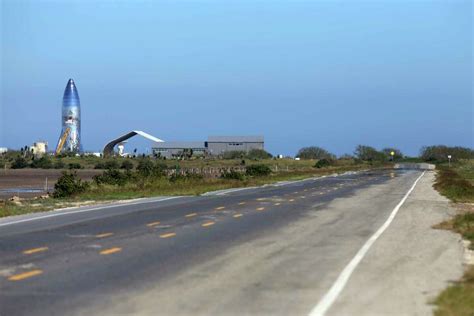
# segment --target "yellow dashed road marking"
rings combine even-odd
[[[168,234],[164,234],[160,235],[160,238],[168,238],[176,236],[176,233],[166,233]]]
[[[289,202],[293,202],[295,200],[293,199],[289,199]]]
[[[190,217],[196,216],[198,214],[196,213],[191,213],[186,215],[184,216],[189,218]]]
[[[207,223],[203,223],[202,226],[205,227],[211,226],[215,224],[215,222],[205,222]]]
[[[238,218],[243,216],[243,214],[237,214],[233,215],[234,218]]]
[[[223,206],[219,207],[216,207],[215,210],[222,210],[226,208]]]
[[[23,251],[23,254],[32,254],[40,252],[47,251],[48,249],[48,247],[38,247],[40,248],[35,248]]]
[[[260,207],[255,210],[260,211],[262,211],[266,209],[264,207]]]
[[[276,203],[273,205],[277,206],[281,204],[282,203],[277,202],[279,203]]]
[[[245,205],[247,203],[245,202],[242,202],[238,203],[238,205]]]
[[[156,221],[154,222],[148,223],[147,226],[150,227],[156,226],[160,224],[160,221]]]
[[[266,199],[264,198],[258,198],[255,200],[259,201],[263,201]]]
[[[94,237],[101,238],[108,237],[113,235],[113,233],[101,233],[103,234],[98,234]]]
[[[8,280],[13,281],[19,281],[28,278],[38,275],[42,274],[44,272],[41,270],[33,270],[31,271],[30,271],[19,274],[14,275],[9,277]]]
[[[123,249],[119,247],[113,247],[115,248],[111,248],[100,251],[100,254],[103,255],[107,255],[112,254],[118,252],[119,252]]]

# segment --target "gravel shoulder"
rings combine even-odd
[[[463,246],[459,235],[446,230],[432,229],[433,226],[451,217],[456,211],[449,206],[449,201],[432,188],[435,176],[434,172],[427,172],[406,202],[391,225],[374,245],[361,263],[328,315],[432,315],[434,306],[430,304],[443,289],[451,282],[460,279],[463,273]]]

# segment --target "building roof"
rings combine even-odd
[[[248,142],[254,142],[263,143],[264,141],[264,137],[262,136],[209,136],[208,138],[208,142]]]
[[[176,142],[161,142],[153,143],[152,148],[176,149],[195,148],[205,148],[205,143],[201,141],[178,141]]]

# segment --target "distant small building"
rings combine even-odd
[[[31,148],[32,152],[35,156],[39,156],[43,155],[47,152],[48,148],[48,143],[44,141],[40,141],[33,143],[33,145]]]
[[[186,142],[158,142],[153,144],[152,149],[153,154],[160,157],[170,158],[186,156],[202,156],[206,155],[206,151],[205,142],[191,141]]]
[[[225,152],[232,151],[243,151],[247,152],[253,149],[264,149],[264,136],[209,136],[206,145],[207,150],[210,155],[221,155]]]
[[[210,136],[207,141],[203,142],[196,141],[188,142],[157,142],[152,145],[152,151],[154,155],[167,158],[198,156],[218,156],[230,151],[243,151],[247,152],[253,149],[264,149],[264,140],[263,136]]]

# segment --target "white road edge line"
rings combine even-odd
[[[424,171],[415,181],[412,186],[393,210],[388,218],[385,222],[366,242],[340,274],[329,290],[312,310],[309,314],[309,316],[324,316],[331,307],[346,285],[353,272],[371,247],[389,226],[397,214],[399,210],[415,187],[418,182],[423,176],[425,173]]]
[[[20,220],[4,223],[0,223],[0,227],[31,221],[47,218],[66,215],[94,211],[102,209],[105,209],[131,205],[151,203],[155,202],[159,202],[174,199],[182,197],[180,196],[176,196],[174,197],[170,197],[156,200],[148,201],[142,201],[131,203],[126,203],[113,205],[109,205],[105,206],[92,208],[88,209],[72,211],[66,211],[63,213],[58,213],[35,217]]]

